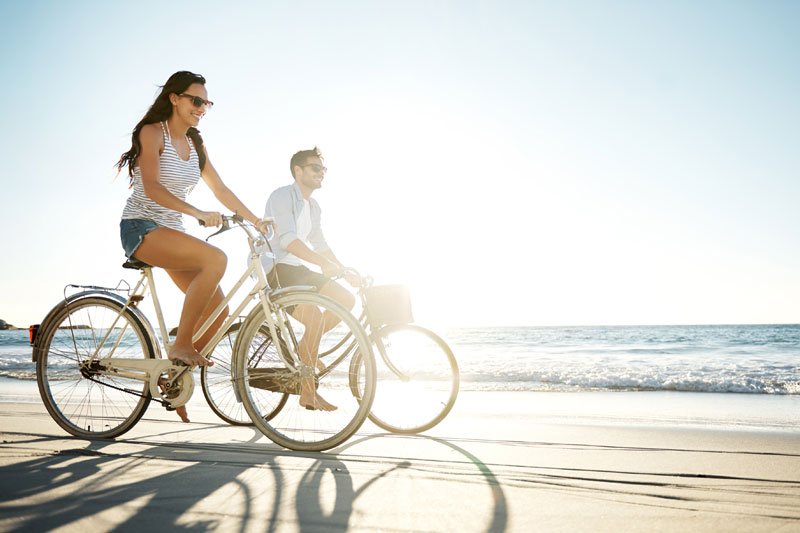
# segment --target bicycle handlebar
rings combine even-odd
[[[249,238],[254,239],[248,228],[251,227],[255,230],[268,241],[272,238],[274,231],[272,225],[275,221],[271,217],[263,219],[265,221],[270,223],[269,231],[266,235],[257,227],[251,223],[247,222],[242,216],[237,214],[231,215],[227,215],[221,214],[222,222],[220,229],[206,238],[206,241],[213,237],[231,229],[232,229],[231,222],[239,226],[247,233]],[[198,223],[205,228],[205,223],[198,218]]]
[[[359,280],[359,290],[362,290],[372,285],[374,280],[371,276],[363,276],[354,268],[350,267],[346,267],[341,270],[333,279],[341,279],[351,275],[355,277]]]
[[[266,239],[267,244],[274,234],[274,230],[273,226],[274,220],[271,216],[262,220],[270,223],[269,231],[267,235],[263,234],[258,227],[244,220],[244,218],[238,214],[230,215],[221,214],[222,222],[220,229],[206,238],[206,241],[215,236],[232,229],[231,222],[242,228],[247,234],[252,246],[255,239],[249,230],[250,227],[254,228],[260,235]],[[363,276],[355,269],[351,267],[345,267],[332,279],[340,279],[351,275],[357,278],[359,282],[359,291],[371,286],[374,280],[371,276]],[[205,227],[204,221],[197,219],[200,225]]]
[[[228,215],[220,214],[223,221],[222,226],[226,226],[228,222],[244,223],[244,218],[237,214],[232,215]],[[201,219],[197,219],[199,225],[205,227],[205,222]]]

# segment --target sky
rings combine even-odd
[[[800,323],[800,208],[800,68],[800,3],[788,1],[596,1],[210,2],[135,2],[1,0],[0,9],[0,211],[6,222],[0,242],[0,318],[20,327],[39,322],[71,284],[114,286],[137,275],[123,269],[118,223],[129,189],[126,175],[116,176],[114,164],[130,144],[130,133],[171,73],[187,69],[206,76],[209,98],[216,103],[199,124],[211,159],[227,185],[257,214],[273,189],[292,182],[287,162],[295,151],[319,145],[329,169],[322,189],[314,194],[322,206],[324,233],[339,259],[382,282],[409,285],[417,322],[434,326]],[[232,231],[214,241],[230,258],[222,289],[229,289],[245,266],[246,246]],[[169,324],[177,322],[182,296],[162,273],[156,279]],[[200,183],[188,200],[203,210],[224,209]],[[187,231],[203,238],[210,233],[187,219]]]

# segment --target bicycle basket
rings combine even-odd
[[[365,291],[367,317],[372,328],[376,328],[384,325],[405,324],[413,322],[413,318],[409,291],[404,285],[379,285],[366,288]]]

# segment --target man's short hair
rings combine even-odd
[[[307,163],[308,158],[313,157],[318,157],[323,161],[323,157],[319,148],[315,146],[313,149],[299,151],[292,156],[290,163],[290,170],[294,178],[296,178],[294,171],[294,166],[302,166]]]

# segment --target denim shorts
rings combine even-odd
[[[127,258],[132,258],[136,250],[141,243],[145,235],[151,231],[160,227],[159,225],[152,221],[145,219],[122,219],[120,223],[120,235],[122,244]]]

